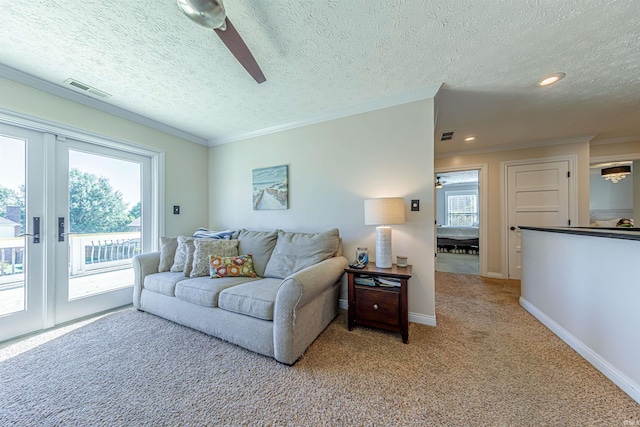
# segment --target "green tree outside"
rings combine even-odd
[[[138,202],[137,204],[133,206],[129,212],[129,214],[132,218],[132,220],[140,217],[141,215],[141,202]]]
[[[114,189],[107,178],[75,169],[70,169],[69,183],[70,232],[83,234],[92,233],[129,232],[128,224],[140,215],[140,202],[129,210],[127,205],[124,201],[121,192]],[[25,188],[23,184],[18,191],[0,185],[0,217],[6,217],[6,206],[20,206],[21,225],[25,223]]]
[[[127,204],[123,200],[122,193],[114,189],[107,178],[78,170],[74,168],[70,170],[69,185],[70,232],[83,234],[92,233],[128,232],[128,224],[134,219],[130,216]]]

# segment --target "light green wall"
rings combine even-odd
[[[357,246],[367,246],[373,258],[375,253],[375,226],[364,226],[364,200],[370,198],[399,196],[405,198],[407,223],[393,226],[393,256],[406,255],[413,266],[413,277],[410,282],[409,302],[412,321],[431,323],[435,320],[434,287],[434,218],[433,159],[434,111],[432,98],[228,144],[212,147],[209,153],[209,193],[210,227],[217,228],[281,229],[293,231],[318,231],[338,227],[344,242],[344,255],[352,262]],[[252,206],[252,169],[279,165],[289,165],[289,209],[276,211],[253,211]],[[409,206],[410,199],[421,199],[421,212],[410,212]],[[347,299],[344,285],[341,298]]]
[[[33,117],[133,143],[163,150],[165,154],[165,235],[191,234],[197,226],[207,226],[208,216],[207,147],[162,132],[92,108],[0,77],[0,108]],[[172,215],[172,205],[181,205],[181,215]]]

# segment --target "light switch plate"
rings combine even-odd
[[[173,213],[176,215],[180,214],[180,206],[176,205],[174,205],[173,208]]]
[[[411,200],[411,211],[418,211],[420,210],[419,203],[420,205],[420,201],[418,200]]]

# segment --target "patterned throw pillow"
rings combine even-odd
[[[192,268],[189,277],[193,278],[198,277],[205,277],[209,275],[209,259],[210,255],[214,255],[224,257],[238,256],[238,240],[221,240],[205,238],[197,238],[194,243],[195,245],[195,250],[192,259]]]
[[[251,254],[250,254],[231,257],[222,257],[214,255],[210,255],[209,260],[211,278],[234,277],[257,277],[253,266],[253,262]]]

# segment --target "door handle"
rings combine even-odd
[[[515,231],[516,229],[516,227],[512,226],[510,228],[511,231]]]
[[[19,237],[26,236],[32,236],[33,238],[33,243],[36,244],[40,243],[40,217],[33,217],[33,233],[24,233],[19,235]]]
[[[63,217],[59,217],[58,220],[58,242],[64,242],[65,240],[65,218]]]

